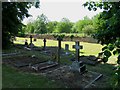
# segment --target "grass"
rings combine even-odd
[[[2,68],[3,74],[2,73],[3,83],[3,88],[56,88],[63,87],[65,86],[58,82],[53,82],[53,81],[44,76],[38,75],[40,76],[36,75],[30,73],[19,71],[16,69],[10,66],[6,65],[3,64]],[[106,64],[99,64],[96,66],[95,67],[93,66],[86,65],[88,70],[89,70],[101,73],[107,76],[112,77],[113,73],[113,67],[115,63],[116,65],[116,56],[112,56]],[[80,42],[81,45],[83,45],[83,49],[79,51],[81,52],[80,55],[93,55],[97,56],[97,55],[101,50],[102,46],[99,44],[90,43],[84,42]],[[20,51],[21,52],[25,55],[33,55],[33,54],[40,58],[42,58],[46,60],[49,60],[50,58],[50,56],[44,55],[38,52],[34,51],[25,51],[20,49],[12,48],[8,50],[3,50],[3,52],[12,52],[16,51],[16,52]],[[69,44],[70,50],[72,52],[76,51],[71,47],[75,44],[75,42],[69,41],[62,41],[62,48],[65,48],[65,44]],[[67,56],[61,57],[61,63],[66,63],[70,64],[73,63],[68,60],[73,57],[72,54],[71,56]],[[54,40],[47,40],[47,46],[55,46],[57,47],[58,42]],[[33,42],[35,46],[39,46],[39,47],[43,46],[43,40],[41,39],[37,39],[37,42]],[[15,44],[24,44],[24,42],[25,38],[19,38],[18,36],[16,39]],[[29,44],[29,38],[26,38],[28,41]],[[110,84],[108,83],[107,86],[108,88]],[[108,82],[110,82],[111,78],[110,80]]]
[[[3,84],[2,88],[57,88],[64,87],[59,85],[62,85],[57,82],[53,82],[52,80],[50,80],[46,77],[39,75],[40,76],[36,75],[30,74],[29,73],[21,72],[17,70],[16,69],[9,66],[3,65],[2,72],[3,70],[2,75],[3,75],[2,77],[3,79],[2,86]]]
[[[103,46],[99,44],[91,43],[84,42],[80,42],[80,45],[83,45],[83,49],[79,51],[81,52],[80,55],[88,55],[86,56],[90,55],[94,55],[97,56],[98,54],[101,50]],[[63,49],[65,48],[65,44],[69,44],[69,48],[71,52],[72,50],[72,52],[76,50],[72,48],[72,44],[73,45],[76,43],[72,41],[62,41],[62,45],[61,45]],[[47,47],[52,46],[56,46],[57,48],[58,44],[58,41],[56,40],[48,40],[47,38],[46,46],[49,46]],[[30,42],[29,43],[30,39],[28,38],[23,38],[17,37],[15,42],[13,43],[20,44],[24,44],[25,39],[29,40],[28,41],[29,44]],[[37,39],[37,41],[32,43],[35,44],[33,45],[40,47],[42,47],[44,45],[43,40],[44,39]],[[111,56],[108,61],[107,63],[112,64],[116,64],[116,56]]]

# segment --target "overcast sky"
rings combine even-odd
[[[70,21],[75,22],[81,19],[83,19],[84,16],[88,16],[90,18],[99,13],[100,12],[102,11],[100,10],[98,10],[94,12],[95,11],[90,11],[86,8],[83,6],[82,6],[84,2],[85,4],[86,0],[41,0],[40,2],[40,6],[39,10],[38,8],[33,7],[30,9],[29,10],[29,14],[33,15],[31,16],[33,17],[25,18],[23,22],[25,24],[36,19],[38,15],[41,15],[42,13],[47,16],[50,21],[59,21],[63,18],[68,18]]]

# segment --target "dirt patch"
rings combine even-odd
[[[64,66],[60,67],[51,71],[45,72],[44,75],[48,77],[54,81],[58,81],[62,83],[63,83],[66,88],[83,88],[89,84],[90,83],[96,78],[100,75],[100,73],[90,72],[91,71],[86,72],[83,74],[82,75],[78,72],[76,72],[70,71],[69,66]],[[96,86],[95,82],[94,84],[92,84],[87,88],[91,87],[95,88]]]
[[[7,58],[4,59],[3,57],[2,63],[9,64],[13,66],[20,67],[24,66],[28,66],[30,64],[35,64],[40,63],[46,61],[41,59],[40,59],[36,57],[26,56],[21,56],[17,57]]]

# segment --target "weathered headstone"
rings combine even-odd
[[[28,47],[28,43],[26,38],[25,41],[25,47]]]
[[[76,60],[79,61],[79,50],[84,48],[83,47],[82,45],[79,45],[79,41],[77,41],[76,41],[74,46],[73,44],[73,48],[77,49],[76,50]]]
[[[43,39],[44,45],[43,49],[45,50],[46,48],[46,39],[45,38]]]
[[[79,71],[77,72],[82,73],[86,71],[86,67],[87,66],[83,65],[82,61],[79,61],[79,50],[83,48],[84,47],[79,45],[79,41],[76,41],[75,44],[74,46],[73,44],[73,48],[77,49],[76,50],[76,59],[72,64],[70,67],[70,70],[75,71]]]
[[[69,49],[69,44],[65,44],[65,50],[68,51]]]
[[[65,44],[65,52],[66,50],[65,55],[69,55],[70,54],[69,51],[69,44]]]
[[[75,72],[84,73],[86,71],[86,67],[87,66],[83,65],[82,61],[78,62],[79,61],[74,61],[70,67],[70,71],[71,70]]]

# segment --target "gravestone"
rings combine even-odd
[[[70,67],[70,70],[74,72],[78,72],[82,74],[83,73],[86,71],[86,66],[81,62],[83,61],[77,62],[79,61],[74,61]]]
[[[77,49],[76,50],[76,60],[79,61],[79,50],[84,48],[83,47],[82,45],[79,45],[79,41],[77,41],[76,41],[74,46],[73,44],[73,48]]]
[[[43,49],[45,50],[46,48],[46,39],[45,38],[43,39],[44,45]]]
[[[34,37],[34,41],[37,41],[37,37],[40,35],[36,34]]]
[[[69,44],[65,44],[65,50],[68,51],[69,49]]]
[[[33,38],[31,34],[30,37],[30,44],[29,45],[31,49],[32,47],[33,49],[34,45],[32,42],[32,38]]]
[[[69,44],[65,44],[65,48],[66,52],[65,54],[67,55],[71,54],[67,51],[69,51]]]
[[[83,65],[82,61],[79,61],[79,50],[84,48],[82,47],[84,46],[79,45],[79,41],[77,41],[76,41],[74,46],[73,44],[73,48],[77,49],[76,50],[76,59],[72,64],[70,67],[70,70],[79,72],[80,73],[84,73],[86,71],[86,67],[87,66]]]
[[[25,41],[25,47],[28,47],[28,43],[26,38]]]

